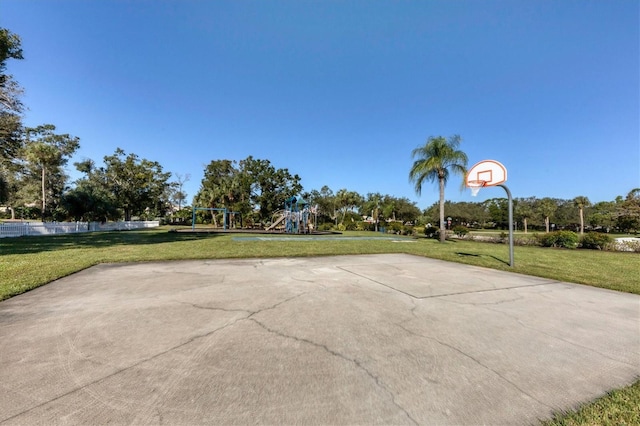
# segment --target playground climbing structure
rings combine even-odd
[[[310,233],[312,229],[310,219],[311,221],[311,209],[308,202],[301,197],[292,196],[285,201],[285,208],[277,213],[273,222],[266,230],[273,230],[279,228],[283,229],[287,233]]]

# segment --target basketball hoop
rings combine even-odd
[[[476,196],[478,195],[479,191],[486,183],[486,181],[482,180],[469,180],[468,182],[467,180],[467,185],[471,190],[471,195],[475,197]]]

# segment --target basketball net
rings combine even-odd
[[[479,191],[486,183],[485,181],[479,180],[471,180],[467,182],[467,186],[471,189],[471,195],[475,197],[476,196],[478,195]]]

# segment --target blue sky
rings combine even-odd
[[[432,136],[460,134],[470,165],[487,158],[502,162],[508,170],[508,186],[515,197],[551,197],[569,199],[585,194],[592,202],[612,200],[640,186],[640,3],[636,0],[593,1],[585,0],[332,1],[78,0],[1,0],[0,25],[21,36],[25,60],[9,62],[9,70],[25,89],[26,125],[55,124],[59,132],[81,137],[81,148],[72,161],[90,158],[99,164],[118,147],[163,165],[165,170],[192,177],[185,187],[190,201],[199,188],[205,165],[216,159],[242,160],[250,155],[301,176],[305,191],[328,186],[335,192],[343,188],[365,195],[372,191],[411,199],[422,209],[437,201],[437,185],[428,184],[418,197],[408,179],[412,150]],[[500,188],[486,188],[475,198],[459,189],[460,178],[454,177],[447,186],[446,198],[453,201],[476,201],[505,195]],[[70,163],[69,174],[78,177]]]

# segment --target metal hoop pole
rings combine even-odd
[[[510,266],[513,267],[514,265],[514,252],[513,229],[513,207],[512,196],[510,191],[506,185],[500,184],[496,186],[502,187],[506,191],[508,198],[508,209],[509,231],[509,246],[510,262]]]

